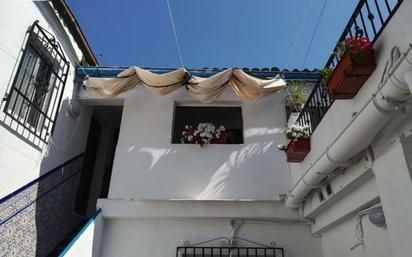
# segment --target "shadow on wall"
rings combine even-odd
[[[236,199],[254,196],[273,199],[274,195],[268,192],[272,190],[276,179],[282,180],[287,187],[288,180],[287,166],[283,154],[277,151],[277,144],[283,143],[284,137],[280,128],[250,128],[245,130],[245,141],[253,142],[240,145],[207,145],[202,148],[196,145],[188,145],[174,144],[167,148],[147,147],[138,148],[134,145],[126,146],[123,151],[128,164],[124,166],[131,174],[122,173],[122,176],[135,176],[136,180],[130,193],[137,191],[144,195],[138,196],[150,198],[164,197],[190,199]],[[147,188],[154,185],[159,186],[155,193]],[[132,186],[130,180],[121,186],[125,192],[127,185]]]
[[[267,154],[277,151],[274,139],[275,135],[283,133],[281,129],[277,128],[270,129],[266,128],[250,128],[245,131],[245,140],[261,141],[258,143],[254,143],[244,146],[241,150],[232,152],[228,160],[221,165],[213,176],[210,178],[209,183],[201,193],[197,197],[198,200],[211,199],[218,199],[225,189],[231,192],[230,188],[227,188],[228,184],[227,181],[230,181],[230,176],[237,176],[236,171],[242,170],[242,166],[247,166],[248,160],[253,159],[255,163],[260,161],[259,157],[262,157]],[[251,169],[257,173],[260,167],[252,166]],[[237,185],[248,187],[248,183],[242,185]]]
[[[43,194],[46,196],[39,198],[36,202],[35,218],[36,228],[36,257],[58,255],[62,248],[67,244],[70,237],[79,230],[82,225],[86,222],[86,218],[79,215],[74,212],[81,173],[88,130],[91,114],[90,109],[82,108],[79,117],[72,117],[69,113],[70,100],[65,98],[62,102],[56,122],[56,128],[52,138],[47,146],[46,151],[40,166],[40,176],[51,170],[58,163],[66,163],[59,170],[54,177],[47,179],[40,180],[37,190],[38,194]],[[71,99],[76,99],[73,95]]]
[[[32,147],[40,152],[41,151],[43,146],[45,146],[45,143],[37,137],[36,137],[34,133],[20,124],[20,123],[15,120],[4,114],[3,109],[3,107],[0,107],[2,112],[2,117],[0,121],[0,126],[1,126],[7,130],[12,134]],[[9,145],[9,147],[11,147],[12,148],[13,147]],[[4,143],[6,142],[1,142]]]
[[[241,171],[242,166],[245,166],[247,161],[258,156],[263,155],[270,149],[274,142],[268,142],[266,143],[258,143],[250,144],[242,148],[241,150],[232,152],[230,155],[228,160],[221,165],[215,173],[210,179],[208,184],[202,192],[198,195],[196,199],[198,200],[215,199],[219,199],[221,195],[224,195],[224,190],[231,191],[228,187],[233,186],[229,181],[231,176],[240,176],[239,171]],[[244,185],[238,185],[235,187],[240,188]],[[247,183],[243,186],[248,186]]]
[[[36,256],[41,257],[50,255],[54,257],[60,250],[58,246],[64,244],[67,237],[83,223],[84,219],[73,212],[83,159],[83,155],[71,149],[51,147],[33,139],[33,135],[23,134],[15,121],[8,122],[6,117],[0,124],[20,139],[29,144],[39,151],[47,148],[47,156],[41,160],[39,178],[7,197],[6,201],[0,202],[0,256]],[[59,111],[58,120],[60,129],[66,128],[64,133],[74,133],[71,128],[77,124],[75,120],[67,117],[67,112],[70,100],[64,100]],[[61,132],[54,135],[63,138]]]

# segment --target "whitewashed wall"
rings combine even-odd
[[[352,218],[323,233],[322,234],[322,247],[324,256],[338,257],[342,256],[349,257],[375,257],[379,256],[386,257],[393,256],[389,237],[386,228],[377,228],[369,222],[367,216],[362,218],[365,237],[364,238],[364,243],[354,248],[353,247],[361,241],[356,239],[354,232],[355,229],[356,219]]]
[[[124,104],[119,139],[116,151],[108,199],[99,200],[98,207],[102,208],[105,223],[100,252],[104,256],[175,256],[177,246],[182,245],[185,240],[195,243],[223,236],[229,237],[233,236],[229,221],[234,220],[243,224],[236,235],[265,244],[275,241],[286,250],[286,256],[322,256],[320,239],[312,236],[308,225],[301,223],[297,210],[287,210],[280,201],[262,201],[278,199],[279,194],[284,194],[291,185],[291,179],[286,160],[285,154],[277,149],[277,145],[286,141],[282,131],[286,125],[283,101],[284,94],[273,95],[258,101],[244,102],[228,88],[216,103],[204,105],[195,101],[183,88],[168,96],[158,96],[145,87],[138,87],[123,96]],[[172,144],[171,139],[174,105],[211,106],[242,106],[244,133],[244,144],[236,145],[208,145],[202,148],[196,145]],[[187,199],[181,201],[168,199]]]
[[[326,114],[319,125],[311,136],[311,150],[309,154],[302,163],[291,164],[292,177],[294,184],[300,177],[317,159],[326,148],[352,119],[354,113],[358,112],[362,108],[366,102],[376,90],[379,83],[386,64],[390,56],[390,52],[394,46],[398,46],[401,51],[405,51],[410,43],[412,43],[412,25],[410,27],[412,14],[412,0],[404,0],[402,4],[383,31],[375,43],[374,46],[377,65],[376,69],[369,78],[354,98],[347,100],[341,100],[335,101]]]
[[[373,141],[370,145],[374,155],[374,160],[368,160],[363,157],[359,161],[339,174],[329,182],[332,187],[333,195],[326,201],[320,204],[317,194],[312,195],[305,203],[305,215],[313,219],[315,223],[312,227],[312,232],[319,233],[322,237],[322,245],[324,256],[377,256],[381,257],[392,256],[409,256],[411,251],[410,244],[404,243],[412,240],[410,233],[412,226],[411,220],[412,206],[409,199],[412,191],[411,167],[409,159],[409,151],[408,145],[411,139],[405,139],[412,131],[411,107],[407,106],[406,112],[401,113],[389,122]],[[359,111],[377,88],[384,70],[386,62],[389,58],[392,47],[398,46],[403,52],[412,41],[412,27],[410,26],[412,14],[412,1],[405,0],[374,45],[378,67],[355,97],[350,100],[336,100],[311,137],[311,151],[303,163],[290,165],[293,184],[297,181],[325,150],[337,136],[352,119],[353,114]],[[354,232],[356,222],[355,215],[360,211],[378,202],[382,203],[388,226],[384,228],[377,228],[368,221],[367,216],[363,218],[365,233],[365,243],[353,250],[349,250],[357,241]]]
[[[258,101],[243,102],[228,88],[222,97],[212,105],[233,105],[242,107],[244,131],[244,144],[236,145],[209,145],[202,148],[196,145],[176,144],[171,143],[172,122],[175,101],[181,104],[193,103],[193,98],[182,88],[170,96],[163,97],[155,94],[145,87],[140,87],[133,90],[125,99],[119,140],[116,153],[109,194],[109,198],[121,199],[277,199],[279,194],[285,194],[290,185],[291,180],[284,154],[277,149],[277,145],[284,142],[284,137],[281,132],[285,125],[285,112],[282,102],[283,94],[271,96]]]
[[[69,257],[100,257],[101,238],[104,226],[104,221],[100,212],[94,219],[89,221],[85,226],[82,231],[80,231],[78,235],[69,244],[64,251],[64,256]]]
[[[72,39],[66,34],[67,30],[63,27],[50,8],[47,2],[41,2],[6,0],[1,0],[0,6],[0,97],[3,98],[7,90],[8,83],[13,78],[13,68],[16,64],[27,29],[35,20],[39,20],[40,25],[56,36],[70,62],[70,70],[54,135],[54,144],[49,147],[44,145],[32,144],[20,137],[21,129],[16,132],[16,125],[10,127],[2,109],[0,113],[0,169],[3,178],[0,182],[0,198],[12,192],[56,166],[84,151],[91,113],[89,108],[84,108],[80,118],[72,118],[68,113],[67,108],[72,98],[73,90],[74,67],[81,58],[81,53]]]
[[[176,256],[176,246],[182,246],[187,239],[193,244],[223,236],[232,237],[232,232],[230,225],[230,220],[222,220],[204,219],[198,220],[188,219],[184,220],[174,219],[107,219],[105,222],[105,230],[102,241],[102,247],[100,252],[102,257],[115,256],[140,256],[163,257]],[[256,222],[247,222],[239,227],[236,236],[243,237],[264,244],[270,244],[271,241],[275,241],[279,247],[285,247],[285,257],[299,256],[316,257],[322,256],[321,251],[320,239],[312,236],[308,227],[296,224],[285,224],[254,221]],[[214,246],[220,246],[218,241]]]

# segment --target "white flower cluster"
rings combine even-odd
[[[301,138],[309,138],[310,134],[309,133],[309,126],[307,125],[303,126],[297,125],[292,125],[287,128],[286,128],[284,132],[287,138],[291,140],[295,140]],[[286,151],[288,144],[280,144],[282,145],[278,145],[278,149],[284,151]]]
[[[217,128],[216,127],[213,123],[199,123],[197,127],[193,128],[190,124],[185,126],[185,130],[182,131],[182,134],[181,143],[193,143],[202,145],[210,143],[212,139],[219,139],[222,133],[224,133],[226,129],[223,125],[222,125]]]
[[[199,135],[202,144],[209,144],[211,140],[211,139],[215,138],[217,139],[220,137],[221,133],[225,131],[225,127],[222,125],[218,128],[217,129],[213,123],[199,123],[197,127],[197,130],[195,130],[194,135],[195,136]]]
[[[279,150],[284,151],[288,150],[287,149],[287,146],[289,145],[286,144],[281,144],[277,146]]]
[[[310,134],[309,133],[309,126],[307,125],[303,126],[297,125],[290,125],[284,132],[285,134],[288,139],[308,138],[309,138]]]

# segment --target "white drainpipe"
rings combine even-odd
[[[309,169],[305,173],[289,193],[286,199],[285,203],[287,207],[294,208],[299,207],[307,194],[313,188],[318,187],[321,182],[326,176],[337,168],[348,162],[351,157],[368,147],[372,140],[390,119],[399,111],[400,105],[406,102],[411,96],[412,82],[412,45],[410,44],[408,50],[398,59],[389,72],[387,77],[379,86],[377,90],[363,107],[332,143]]]

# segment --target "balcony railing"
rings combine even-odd
[[[374,43],[382,32],[403,1],[404,0],[360,0],[348,22],[343,32],[338,41],[341,42],[346,38],[361,36],[368,37],[371,42]],[[309,96],[297,120],[298,125],[309,125],[311,134],[314,131],[330,107],[333,103],[333,99],[329,97],[326,86],[322,81],[320,78]],[[329,58],[324,68],[334,68],[339,62],[339,57],[333,54]],[[335,48],[333,52],[337,49]]]

